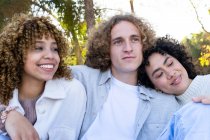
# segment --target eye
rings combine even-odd
[[[163,73],[164,72],[155,72],[157,73],[153,76],[157,79],[159,78],[162,77]]]
[[[124,42],[120,39],[116,40],[114,40],[113,43],[114,45],[119,46]]]
[[[168,62],[167,66],[169,67],[173,65],[173,61],[169,61],[171,62]]]
[[[140,42],[140,41],[139,37],[133,37],[131,40],[132,43]]]
[[[59,49],[56,47],[55,46],[52,50],[55,52],[59,52]]]
[[[43,46],[38,46],[40,45],[36,46],[35,46],[34,50],[38,51],[42,51],[43,50]]]

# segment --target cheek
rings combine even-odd
[[[61,59],[60,54],[58,53],[56,54],[54,54],[54,58],[57,63],[59,64]]]
[[[166,88],[167,86],[167,82],[163,79],[158,79],[156,80],[152,80],[152,82],[157,89],[162,90]]]

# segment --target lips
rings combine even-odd
[[[172,85],[177,85],[181,83],[182,79],[181,75],[177,76],[173,79],[173,80],[171,84]]]
[[[134,59],[136,57],[132,56],[126,56],[121,59]]]

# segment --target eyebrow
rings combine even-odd
[[[135,34],[130,36],[132,37],[136,37],[140,38],[140,36]]]
[[[163,65],[165,65],[170,57],[168,56],[167,56],[163,63]],[[152,74],[152,78],[156,72],[160,70],[160,68],[158,68],[154,70]]]
[[[122,39],[122,37],[117,37],[111,40],[112,43],[113,41]]]
[[[38,40],[36,40],[35,43],[44,43],[44,41]],[[57,44],[57,42],[55,41],[50,44]]]
[[[119,40],[123,38],[120,36],[118,37],[117,37],[111,40],[112,41]],[[131,38],[136,37],[140,38],[140,36],[135,34],[134,34],[130,36]]]

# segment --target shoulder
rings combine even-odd
[[[54,85],[59,88],[59,87],[63,89],[67,92],[68,90],[68,92],[70,91],[85,92],[84,86],[83,86],[81,82],[74,78],[70,79],[72,80],[63,79],[65,78],[61,78],[59,79],[55,79],[51,81],[53,84]]]
[[[85,65],[77,65],[75,66],[70,66],[69,68],[72,70],[73,74],[84,73],[89,73],[92,72],[90,73],[95,72],[99,73],[101,71],[99,69],[95,69],[87,66]]]
[[[174,100],[175,98],[175,96],[173,95],[169,95],[165,93],[161,92],[151,88],[146,88],[148,87],[141,86],[142,91],[143,89],[144,94],[145,94],[152,97],[152,98],[163,99],[169,99],[170,98]]]
[[[159,108],[171,110],[177,110],[179,107],[179,105],[174,95],[169,95],[150,88],[147,88],[143,86],[142,87],[141,89],[143,90],[144,94],[150,97],[151,104],[153,105],[153,108],[157,108],[157,109]]]
[[[90,67],[83,65],[78,65],[76,66],[71,66],[70,68],[72,72],[74,78],[78,79],[80,81],[84,84],[85,83],[89,83],[91,80],[91,82],[96,81],[98,81],[98,78],[101,77],[101,76],[103,72],[102,72],[98,69],[94,69]]]
[[[206,74],[208,75],[197,75],[194,79],[193,81],[197,80],[201,81],[202,80],[210,80],[210,74]]]

